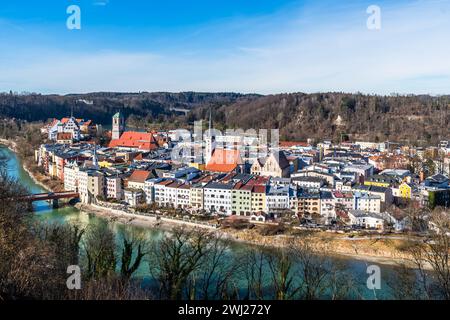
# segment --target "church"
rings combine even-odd
[[[125,150],[145,152],[149,152],[157,149],[163,147],[167,147],[168,142],[168,138],[159,135],[155,132],[147,132],[125,131],[125,123],[123,115],[119,112],[114,115],[112,121],[112,139],[109,145],[110,148],[117,148]]]

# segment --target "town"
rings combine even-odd
[[[191,138],[193,133],[186,130],[154,131],[141,132],[125,130],[125,117],[119,112],[112,117],[112,130],[105,132],[92,121],[70,117],[54,120],[40,130],[47,140],[35,153],[35,160],[46,175],[61,182],[64,190],[78,193],[81,203],[138,214],[170,215],[188,221],[210,221],[218,218],[229,219],[244,219],[257,223],[277,223],[282,221],[298,227],[349,230],[354,229],[404,231],[413,228],[407,208],[423,208],[450,207],[450,141],[441,141],[438,146],[420,147],[392,142],[340,141],[281,141],[275,145],[262,141],[258,135],[214,135],[210,119],[210,129],[200,143],[185,143],[186,134]],[[170,156],[182,145],[201,150],[200,156],[184,156],[182,160]],[[111,141],[101,146],[92,138],[100,134],[106,135]]]

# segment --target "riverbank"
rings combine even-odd
[[[46,175],[42,174],[31,169],[31,167],[26,163],[29,161],[34,161],[34,159],[26,159],[20,156],[17,150],[17,144],[14,140],[0,139],[0,145],[7,147],[11,151],[15,153],[19,160],[21,165],[25,172],[26,172],[36,185],[49,192],[55,192],[62,191],[60,182],[55,186],[48,183],[51,180]]]
[[[264,236],[259,233],[260,226],[256,226],[254,229],[236,230],[231,228],[221,229],[215,229],[205,225],[166,218],[159,218],[146,216],[105,208],[95,205],[77,204],[76,207],[83,212],[101,217],[111,222],[115,222],[127,225],[131,225],[142,228],[156,228],[163,230],[170,231],[181,225],[188,228],[198,228],[207,229],[230,241],[253,246],[262,246],[274,248],[283,248],[300,239],[298,235],[286,235]],[[311,241],[311,246],[315,251],[331,255],[345,257],[367,262],[389,265],[397,265],[407,263],[410,257],[404,253],[399,249],[405,245],[408,240],[398,236],[381,238],[376,236],[368,237],[360,237],[356,239],[351,238],[346,235],[336,234],[332,234],[325,232],[316,232],[308,235],[307,241]]]

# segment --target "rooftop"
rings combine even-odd
[[[129,177],[128,181],[132,182],[141,183],[145,183],[146,180],[150,178],[152,174],[150,171],[142,170],[134,170],[131,176]]]
[[[206,170],[216,172],[224,172],[226,173],[235,170],[238,165],[242,164],[242,160],[240,155],[239,150],[215,149],[213,154],[210,160],[206,166]]]

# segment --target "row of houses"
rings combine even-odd
[[[161,207],[181,208],[192,211],[202,211],[227,215],[233,215],[252,216],[256,214],[263,217],[270,216],[274,217],[290,213],[295,216],[318,219],[328,224],[337,219],[337,211],[361,210],[367,212],[380,213],[391,203],[392,199],[389,188],[357,186],[351,191],[341,191],[324,188],[320,189],[303,187],[290,183],[289,179],[285,180],[247,174],[234,173],[230,174],[205,174],[193,168],[187,168],[164,172],[161,176],[156,176],[149,170],[135,170],[130,173],[126,174],[107,169],[100,170],[94,167],[80,167],[75,161],[64,166],[64,185],[66,190],[79,192],[81,201],[85,203],[92,203],[99,199],[120,201],[124,201],[133,207],[142,204],[156,204]]]

